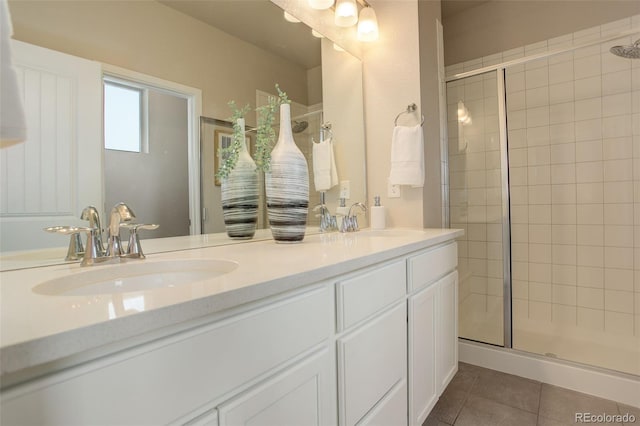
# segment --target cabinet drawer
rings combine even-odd
[[[351,278],[342,281],[337,284],[337,321],[338,331],[344,330],[400,299],[404,298],[406,291],[406,266],[404,261],[400,260],[385,266],[375,268]]]
[[[361,420],[399,381],[406,380],[407,368],[407,358],[406,305],[403,301],[352,333],[338,340],[339,414],[341,426],[352,426]]]
[[[408,259],[408,292],[412,292],[425,286],[455,269],[457,265],[457,244],[453,242],[437,248],[427,250]]]
[[[77,425],[81,424],[104,425],[123,424],[166,424],[212,402],[233,390],[248,384],[281,364],[320,343],[329,337],[332,299],[329,284],[259,308],[131,350],[67,371],[2,395],[1,424]]]

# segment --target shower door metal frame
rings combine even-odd
[[[505,78],[506,69],[513,66],[595,45],[605,43],[619,38],[638,34],[639,29],[635,28],[577,45],[552,50],[473,70],[456,74],[445,78],[445,83],[459,80],[494,71],[496,72],[496,78],[498,102],[499,132],[501,167],[502,213],[503,270],[503,314],[504,348],[513,348],[512,320],[511,253],[511,233],[510,210],[508,139],[507,128]],[[449,197],[443,195],[443,203],[449,201]],[[446,227],[450,226],[450,218],[447,216]],[[444,177],[448,189],[448,173]],[[448,155],[446,169],[448,171]]]
[[[496,76],[498,103],[499,135],[501,167],[502,211],[502,232],[503,254],[503,344],[505,348],[512,348],[512,292],[511,253],[511,230],[509,172],[508,143],[506,107],[506,96],[505,89],[506,85],[505,76],[505,67],[496,70]]]
[[[511,240],[510,219],[509,176],[507,140],[506,105],[504,77],[505,67],[491,67],[456,75],[445,80],[446,83],[493,71],[496,71],[496,79],[498,103],[499,133],[501,176],[501,184],[502,204],[501,209],[503,269],[503,347],[512,348],[512,320],[511,297]],[[442,148],[447,150],[446,171],[443,175],[448,189],[448,140],[446,146]],[[449,202],[449,195],[443,193],[443,204]],[[450,226],[450,218],[448,214],[445,223],[446,228]]]

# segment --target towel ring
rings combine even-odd
[[[397,126],[397,122],[399,118],[402,114],[409,114],[416,111],[418,106],[414,103],[407,105],[407,109],[401,112],[396,116],[394,121],[394,125]],[[420,125],[421,127],[424,123],[425,119],[424,115],[421,115],[421,120]]]
[[[321,125],[320,132],[320,141],[316,142],[314,138],[312,136],[312,142],[315,143],[319,143],[324,141],[328,139],[325,136],[325,132],[328,133],[329,139],[333,140],[333,133],[331,129],[332,126],[330,122],[326,122]]]

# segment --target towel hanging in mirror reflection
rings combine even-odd
[[[330,123],[324,123],[321,127],[321,134],[320,141],[316,142],[312,137],[312,154],[315,191],[326,191],[338,184],[338,178],[333,147],[333,134]]]

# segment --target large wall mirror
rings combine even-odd
[[[227,103],[233,99],[239,106],[250,104],[253,110],[246,116],[247,126],[256,126],[255,107],[274,91],[278,82],[293,102],[292,117],[300,127],[295,140],[303,152],[310,154],[312,140],[318,140],[321,124],[331,123],[339,180],[349,182],[350,198],[347,202],[366,201],[365,149],[362,92],[362,69],[360,60],[325,38],[315,38],[306,24],[285,21],[282,9],[269,0],[221,1],[143,1],[61,0],[31,1],[9,0],[15,40],[23,43],[29,61],[39,46],[81,61],[83,65],[61,64],[59,76],[78,72],[86,64],[87,72],[99,72],[100,84],[81,99],[76,96],[76,79],[53,78],[35,65],[19,74],[22,84],[37,85],[39,93],[25,99],[26,112],[37,117],[28,121],[28,142],[1,149],[3,193],[0,203],[2,269],[22,264],[8,261],[7,252],[67,246],[65,237],[43,233],[43,226],[87,224],[79,218],[83,207],[91,203],[100,209],[103,219],[113,203],[124,200],[136,213],[140,222],[160,223],[160,229],[143,235],[144,240],[205,233],[210,244],[232,243],[224,237],[219,188],[215,183],[212,147],[200,146],[201,121],[204,129],[202,139],[213,142],[218,125],[232,115]],[[149,109],[144,117],[148,128],[139,153],[104,149],[102,137],[103,77],[113,85],[142,90]],[[339,200],[339,185],[327,191],[327,202],[333,212]],[[74,111],[78,116],[72,127],[57,124],[56,120]],[[310,208],[320,199],[311,183]],[[173,246],[165,241],[157,246],[167,251]],[[47,65],[57,61],[56,57],[43,57]]]

